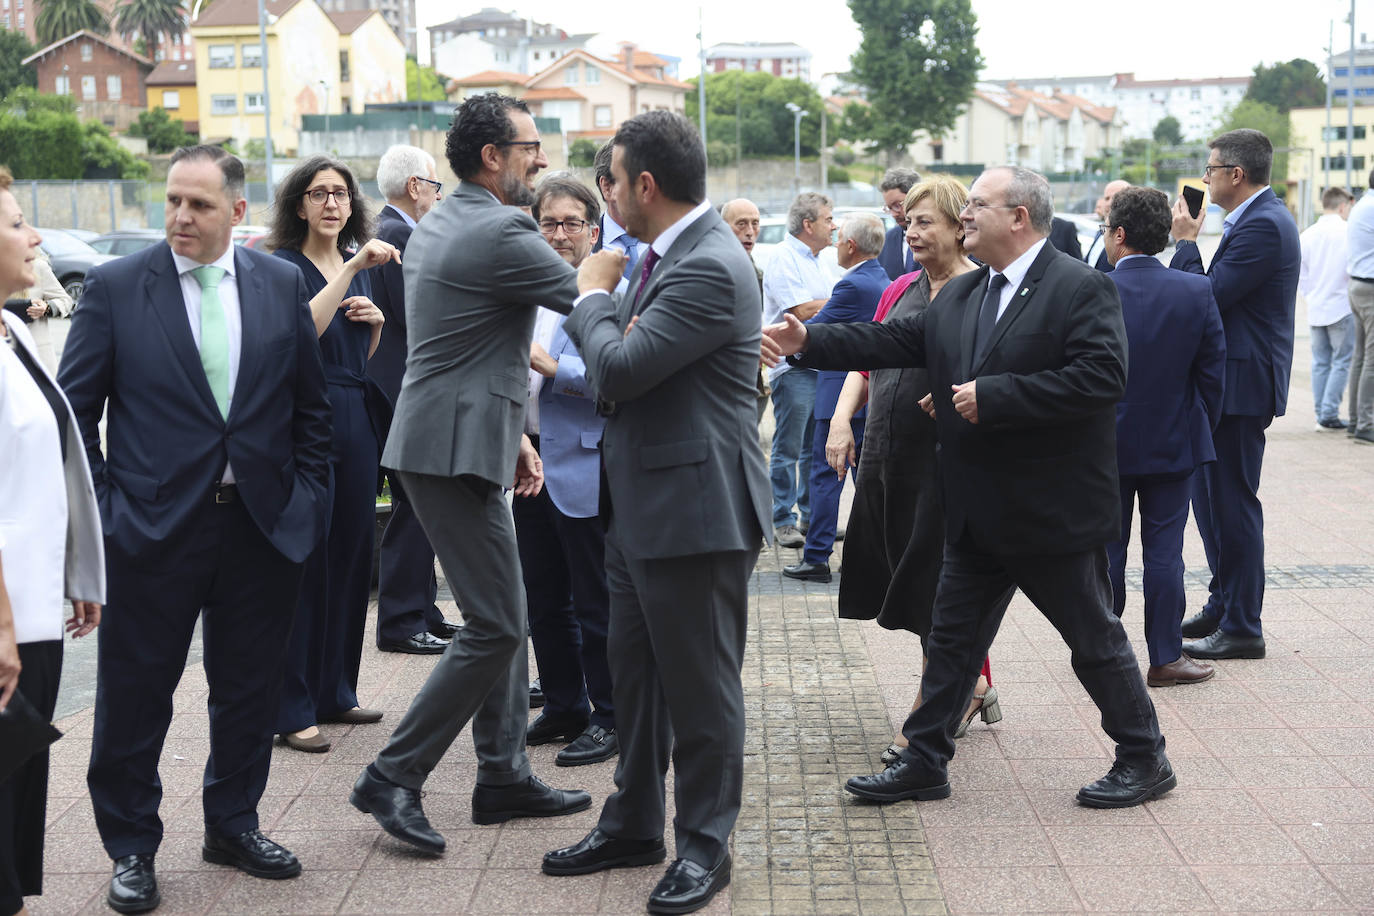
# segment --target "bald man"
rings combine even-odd
[[[1105,249],[1104,228],[1099,228],[1084,258],[1085,262],[1103,272],[1112,272],[1114,268],[1108,259]],[[1120,191],[1130,187],[1130,182],[1118,179],[1107,183],[1095,207],[1095,213],[1104,226],[1109,214],[1114,196]]]
[[[752,201],[744,198],[736,198],[725,203],[720,210],[721,217],[738,239],[753,263],[752,255],[758,237],[760,226],[760,211]],[[768,405],[771,391],[761,362],[756,378],[757,406],[757,419],[761,422]],[[754,262],[754,268],[762,293],[763,271]]]

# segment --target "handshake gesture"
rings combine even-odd
[[[782,322],[764,327],[761,342],[761,359],[764,364],[771,367],[776,366],[786,357],[802,351],[807,347],[808,331],[805,324],[789,313],[784,313]]]

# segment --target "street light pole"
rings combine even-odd
[[[794,192],[799,193],[801,180],[800,167],[800,122],[809,112],[792,102],[788,102],[785,106],[794,116]]]
[[[273,147],[271,131],[271,110],[269,80],[269,57],[266,32],[267,16],[264,0],[257,0],[262,76],[264,127],[265,179],[267,202],[270,207],[273,196]]]

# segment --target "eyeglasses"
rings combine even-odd
[[[980,200],[974,199],[970,199],[966,205],[965,209],[970,212],[975,213],[990,209],[1017,209],[1019,205],[997,205],[986,203]]]
[[[500,147],[511,147],[516,146],[529,148],[537,154],[541,148],[541,140],[527,141],[511,140],[513,141],[501,141],[491,144]]]
[[[324,206],[327,200],[332,197],[336,204],[342,207],[351,203],[351,192],[347,189],[337,189],[332,191],[322,188],[315,188],[304,192],[303,197],[316,206]]]
[[[415,175],[414,178],[418,181],[433,185],[435,194],[437,195],[441,193],[442,189],[442,183],[438,181]]]
[[[890,205],[886,205],[884,208],[886,211],[894,216],[902,216],[905,212],[904,200]]]
[[[1238,168],[1241,167],[1233,164],[1219,164],[1217,165],[1206,165],[1204,168],[1204,175],[1209,175],[1211,171],[1221,169],[1229,169]]]
[[[587,221],[579,219],[570,219],[560,220],[544,219],[539,222],[539,231],[546,236],[551,236],[561,227],[567,236],[571,237],[581,235],[589,224]]]

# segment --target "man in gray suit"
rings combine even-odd
[[[605,558],[611,602],[608,650],[622,757],[615,776],[618,790],[607,800],[596,828],[578,844],[546,854],[542,870],[553,875],[582,874],[607,868],[657,863],[666,858],[664,778],[671,755],[676,770],[676,858],[649,898],[650,913],[687,913],[704,906],[730,879],[728,840],[741,804],[744,715],[740,674],[745,641],[749,578],[771,519],[768,483],[755,428],[755,376],[759,356],[761,299],[753,267],[734,235],[705,198],[705,158],[701,140],[685,117],[656,110],[622,123],[614,139],[612,194],[631,234],[648,245],[620,302],[610,296],[622,274],[623,256],[611,250],[592,255],[578,268],[581,296],[563,328],[578,347],[609,415],[602,442],[609,521]]]
[[[470,97],[456,111],[445,152],[460,186],[418,225],[408,243],[404,266],[408,348],[406,371],[382,463],[397,472],[463,610],[466,625],[455,636],[384,749],[357,780],[350,801],[395,837],[437,855],[446,842],[429,824],[420,805],[420,787],[470,718],[478,761],[471,820],[483,825],[518,817],[559,815],[587,809],[592,801],[586,792],[553,790],[532,775],[525,751],[527,708],[526,604],[512,519],[502,491],[513,480],[517,495],[536,495],[544,482],[539,457],[522,433],[531,337],[538,304],[567,314],[578,291],[574,271],[541,237],[532,218],[516,208],[531,201],[534,175],[547,164],[533,120],[523,102],[493,93]]]

